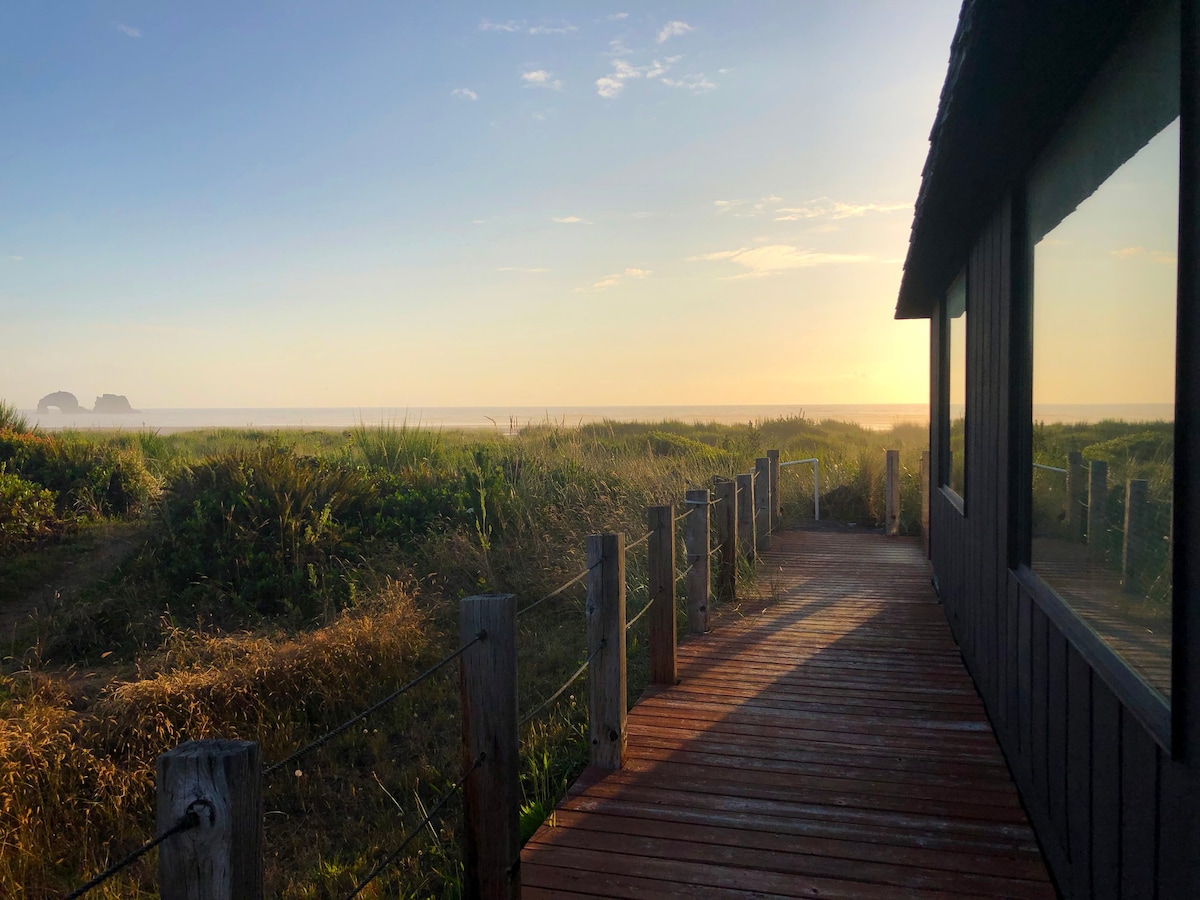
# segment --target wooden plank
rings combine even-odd
[[[1043,861],[980,701],[928,584],[923,552],[915,539],[813,532],[780,532],[760,562],[779,576],[760,598],[743,597],[747,617],[728,620],[678,647],[678,685],[651,686],[627,716],[628,748],[620,769],[589,768],[522,853],[523,881],[531,896],[848,896],[1054,896]]]
[[[258,743],[238,740],[190,740],[159,756],[156,762],[157,807],[157,832],[167,832],[189,813],[197,817],[198,827],[164,842],[159,849],[159,895],[167,900],[258,898],[263,896],[263,845],[262,766]]]
[[[1062,846],[1067,847],[1066,796],[1066,732],[1068,713],[1068,694],[1066,653],[1067,647],[1065,639],[1057,629],[1050,625],[1047,637],[1047,755],[1048,809],[1051,821],[1057,833],[1062,836]]]
[[[652,684],[663,685],[675,684],[677,680],[676,589],[676,552],[674,508],[670,505],[647,507],[647,528],[650,533],[647,552],[648,601],[651,605],[648,614],[650,679]]]
[[[704,488],[686,491],[686,502],[690,511],[685,527],[685,550],[688,567],[686,578],[688,631],[694,635],[704,634],[708,629],[708,618],[711,582],[710,509],[710,492]]]
[[[1068,647],[1067,769],[1066,778],[1068,833],[1068,852],[1071,863],[1071,886],[1075,896],[1084,897],[1091,896],[1091,811],[1092,671],[1085,659],[1072,647]]]
[[[1121,706],[1107,686],[1093,678],[1092,689],[1093,702],[1092,755],[1092,895],[1099,900],[1119,897],[1121,857],[1120,801],[1121,791]]]
[[[623,762],[627,740],[626,613],[625,543],[623,533],[589,535],[587,539],[587,558],[588,568],[586,613],[588,654],[592,661],[588,668],[589,692],[588,733],[592,765],[618,769]]]
[[[1154,897],[1157,880],[1158,794],[1159,751],[1157,746],[1142,724],[1131,716],[1122,716],[1121,787],[1121,897]]]
[[[461,770],[475,769],[464,784],[464,897],[475,898],[518,898],[520,894],[519,868],[511,866],[519,853],[520,761],[518,734],[516,620],[515,594],[471,596],[460,600],[460,641],[465,644],[484,636],[463,654],[460,668],[461,726]]]

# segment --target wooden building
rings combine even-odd
[[[936,586],[1061,892],[1070,897],[1200,898],[1200,550],[1200,379],[1200,3],[1195,0],[965,0],[917,203],[896,315],[931,321],[931,460],[930,557]],[[1042,423],[1083,403],[1134,404],[1123,418],[1151,423],[1067,428]]]

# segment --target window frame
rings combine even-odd
[[[1028,193],[1035,162],[1014,192],[1010,273],[1012,288],[1012,331],[1009,424],[1010,445],[1009,498],[1013,514],[1010,520],[1009,543],[1010,575],[1029,595],[1101,680],[1112,690],[1119,703],[1143,725],[1160,748],[1175,760],[1184,754],[1182,720],[1187,702],[1184,684],[1187,664],[1184,622],[1188,597],[1179,589],[1172,593],[1171,699],[1163,698],[1032,566],[1033,359],[1034,245],[1031,236]],[[1186,371],[1191,347],[1180,313],[1185,290],[1180,261],[1176,261],[1175,408],[1175,435],[1188,428]],[[1189,160],[1187,138],[1200,123],[1189,122],[1187,103],[1181,103],[1178,215],[1178,260],[1183,260],[1189,231],[1197,226],[1188,220],[1185,198],[1198,189],[1188,182],[1190,165],[1194,167],[1196,150]],[[1173,464],[1174,529],[1177,536],[1185,526],[1187,480],[1179,478],[1185,468],[1177,452]],[[1179,75],[1185,93],[1193,60],[1189,60],[1185,42]],[[1176,554],[1172,576],[1176,587],[1185,554]],[[1073,114],[1089,97],[1085,94],[1067,114]]]
[[[941,493],[961,516],[967,517],[968,471],[966,451],[970,428],[968,411],[970,387],[969,383],[970,341],[969,333],[970,297],[969,264],[965,264],[943,291],[938,308],[939,348],[938,418],[939,426],[937,483]],[[964,296],[964,327],[963,331],[964,349],[964,397],[963,474],[961,492],[952,487],[951,427],[952,423],[950,403],[951,383],[951,350],[950,346],[951,320],[949,312],[949,295],[961,279]]]

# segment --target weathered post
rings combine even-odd
[[[895,536],[899,534],[900,504],[900,468],[899,451],[888,449],[886,453],[886,467],[885,490],[886,500],[885,523],[885,531],[887,535]]]
[[[156,765],[158,834],[172,828],[185,817],[195,816],[197,825],[164,841],[159,847],[159,890],[162,900],[256,900],[263,896],[262,767],[258,743],[239,740],[191,740],[159,756]]]
[[[1143,590],[1142,580],[1144,569],[1143,561],[1147,538],[1147,506],[1148,482],[1143,479],[1128,479],[1126,488],[1123,549],[1122,558],[1122,582],[1125,592],[1138,593]]]
[[[482,634],[482,638],[461,656],[460,680],[462,737],[461,760],[463,772],[477,765],[464,782],[464,895],[472,900],[519,897],[519,808],[520,804],[516,642],[516,602],[513,594],[470,596],[460,600],[460,640],[464,645]]]
[[[756,536],[755,549],[762,552],[770,548],[773,523],[771,518],[770,461],[766,456],[755,460],[754,483],[754,512]]]
[[[686,584],[687,595],[688,629],[693,635],[706,633],[711,578],[710,567],[710,491],[703,489],[695,489],[686,491],[686,501],[690,510],[685,529],[685,546],[688,569]]]
[[[730,602],[736,599],[737,571],[737,550],[738,549],[736,483],[732,478],[714,477],[713,482],[716,504],[715,508],[716,522],[716,540],[719,548],[718,559],[717,588],[718,595],[723,602]]]
[[[1071,451],[1068,455],[1067,476],[1067,518],[1069,539],[1083,542],[1086,519],[1084,506],[1088,488],[1088,480],[1081,453],[1077,451]]]
[[[1107,461],[1092,460],[1089,467],[1087,520],[1087,530],[1088,560],[1090,565],[1099,566],[1104,563],[1107,538],[1107,523],[1106,519],[1107,499]]]
[[[589,736],[591,764],[604,769],[620,769],[623,765],[626,747],[626,620],[625,547],[624,534],[619,533],[587,536],[587,561],[588,567],[586,613],[588,654],[592,661],[589,667]]]
[[[930,550],[930,537],[929,533],[930,515],[930,450],[922,450],[920,460],[921,496],[921,503],[920,524],[924,549],[928,556]]]
[[[757,543],[754,496],[754,473],[741,473],[736,476],[737,492],[737,527],[739,552],[750,561],[756,561],[757,557],[756,551]]]
[[[675,621],[676,599],[675,581],[676,549],[674,535],[674,510],[672,505],[647,507],[647,526],[651,534],[648,544],[648,579],[650,611],[646,614],[649,618],[649,655],[651,684],[673,685],[677,682],[676,657],[676,625]]]
[[[780,450],[774,449],[767,452],[767,456],[770,461],[770,482],[771,512],[772,530],[778,529],[782,520],[782,513],[780,489]]]

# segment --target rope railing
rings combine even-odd
[[[647,516],[655,526],[625,542],[617,533],[588,536],[588,566],[536,600],[518,608],[513,594],[465,596],[460,602],[458,647],[366,708],[267,766],[260,763],[259,745],[252,741],[198,741],[178,747],[160,756],[159,803],[179,789],[196,770],[242,773],[222,783],[204,784],[186,815],[170,826],[160,814],[160,834],[67,896],[72,900],[99,886],[175,835],[208,821],[197,804],[208,804],[226,828],[263,820],[262,789],[266,779],[288,769],[377,713],[459,659],[461,666],[463,760],[475,759],[454,785],[444,791],[394,849],[377,859],[347,897],[356,898],[387,871],[458,795],[463,797],[467,842],[487,840],[465,854],[464,884],[519,882],[518,838],[507,824],[513,789],[497,786],[519,784],[519,729],[545,713],[589,672],[589,712],[605,725],[589,736],[593,766],[623,765],[626,694],[612,685],[625,684],[626,634],[655,608],[663,615],[649,617],[650,680],[656,684],[676,683],[676,590],[686,581],[688,628],[694,634],[705,633],[713,578],[722,597],[733,598],[739,548],[732,538],[742,502],[737,493],[753,495],[765,490],[768,500],[753,505],[756,516],[769,511],[768,529],[778,507],[777,478],[769,472],[764,484],[761,458],[750,483],[739,487],[722,479],[713,498],[707,488],[690,490],[681,504],[650,508]],[[517,620],[588,580],[588,653],[582,663],[548,696],[522,715],[517,710]],[[212,872],[241,866],[234,882],[261,885],[263,861],[261,827],[238,835],[233,842],[243,849],[231,857],[229,848],[192,841],[169,844],[160,860],[161,886],[171,885],[170,897],[177,896],[184,877],[207,885]],[[646,543],[647,581],[636,590],[647,601],[625,622],[626,585],[613,575],[625,569],[623,554]],[[679,565],[680,525],[685,523],[682,539],[688,565]],[[468,780],[487,760],[488,777]],[[605,577],[589,580],[589,575],[603,565]],[[710,567],[709,559],[720,554],[721,565]],[[165,761],[175,768],[166,777]],[[223,769],[223,757],[234,761]]]
[[[107,868],[87,882],[67,894],[64,900],[76,900],[104,883],[130,866],[147,853],[173,836],[197,827],[200,823],[200,816],[192,805],[174,825]]]
[[[544,603],[562,594],[568,589],[586,578],[589,573],[596,567],[594,565],[586,568],[568,581],[558,587],[539,599],[518,610],[516,614],[518,618]]]
[[[631,619],[627,623],[624,630],[628,631],[652,608],[654,604],[652,600],[647,602],[639,612]]]
[[[355,725],[394,701],[451,662],[477,643],[486,638],[486,633],[480,632],[476,636],[408,682],[363,711],[290,754],[283,759],[265,768],[263,774],[267,778],[282,768],[290,765],[310,752],[319,748]]]
[[[1033,468],[1064,474],[1068,474],[1068,469],[1066,468],[1057,467],[1039,463],[1032,463]]]
[[[519,720],[518,725],[522,727],[551,705],[573,684],[582,676],[596,656],[606,646],[607,641],[602,639],[598,645],[579,668],[549,697]]]
[[[481,752],[470,767],[463,773],[458,782],[445,792],[435,805],[428,810],[422,821],[409,832],[397,848],[390,852],[379,861],[362,881],[347,895],[346,900],[352,900],[356,897],[394,863],[408,846],[446,805],[464,786],[468,777],[477,770],[486,758],[486,753]]]
[[[639,538],[632,542],[626,544],[626,549],[627,551],[634,548],[647,541],[656,532],[652,528]]]

